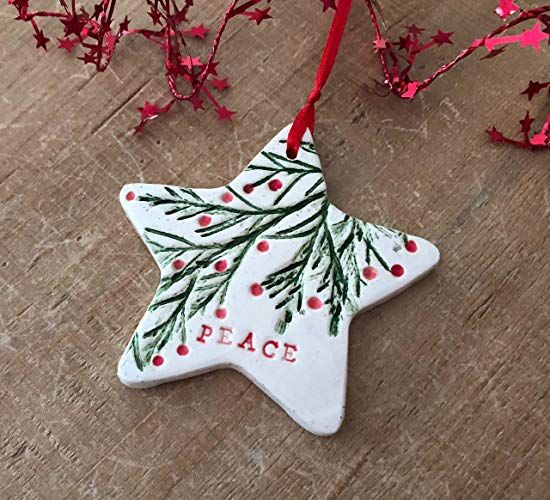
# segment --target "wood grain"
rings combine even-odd
[[[372,94],[371,78],[379,76],[366,12],[360,1],[354,7],[341,54],[318,109],[316,141],[326,171],[331,198],[340,208],[363,219],[395,226],[435,242],[443,253],[440,267],[420,284],[384,305],[355,319],[352,323],[346,420],[338,435],[320,439],[302,430],[242,375],[226,370],[138,393],[122,386],[116,378],[116,362],[157,285],[157,269],[117,205],[118,190],[129,181],[212,187],[227,182],[238,173],[271,136],[290,121],[308,94],[329,21],[316,0],[307,0],[291,16],[284,2],[273,2],[274,19],[256,28],[246,20],[231,24],[221,54],[234,88],[227,94],[228,107],[240,111],[233,125],[218,122],[212,112],[194,114],[186,107],[155,123],[139,138],[128,131],[137,118],[136,107],[164,94],[159,53],[139,39],[125,41],[107,73],[97,75],[57,49],[42,54],[35,50],[29,26],[12,21],[13,9],[0,9],[0,103],[0,378],[0,498],[415,498],[550,499],[550,349],[549,266],[550,178],[548,153],[536,154],[489,145],[483,130],[496,123],[511,131],[526,105],[516,97],[531,77],[547,78],[550,67],[547,47],[542,55],[514,48],[493,61],[468,60],[410,104]],[[408,23],[455,31],[456,45],[464,45],[496,24],[493,1],[383,0],[387,24],[394,36]],[[224,1],[201,2],[201,21],[211,25],[219,18]],[[138,24],[146,21],[143,5],[126,1],[119,6]],[[452,46],[425,58],[426,70],[455,53]]]

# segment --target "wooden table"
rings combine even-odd
[[[302,430],[275,404],[239,373],[226,370],[140,392],[123,387],[116,378],[116,362],[157,286],[158,270],[121,211],[117,198],[121,186],[131,181],[214,187],[232,179],[273,134],[290,121],[308,93],[330,19],[317,0],[307,0],[290,13],[287,2],[272,2],[274,19],[256,27],[245,19],[231,23],[220,56],[233,86],[224,102],[239,113],[232,124],[216,121],[214,110],[194,114],[187,105],[152,124],[141,137],[130,132],[138,117],[136,107],[165,95],[160,52],[140,38],[124,41],[108,71],[99,75],[62,51],[37,52],[29,26],[12,21],[13,8],[1,7],[0,223],[0,431],[2,446],[0,486],[1,498],[338,498],[550,498],[550,324],[549,291],[550,156],[490,145],[483,129],[496,124],[510,132],[528,104],[518,96],[531,78],[549,79],[548,47],[542,55],[514,47],[490,62],[474,56],[411,103],[373,95],[371,79],[379,76],[367,13],[361,2],[356,2],[336,67],[318,107],[317,146],[323,160],[332,201],[351,214],[421,235],[437,244],[443,254],[439,268],[414,288],[352,322],[346,419],[338,435],[321,439]],[[395,37],[406,23],[455,31],[455,44],[423,58],[426,72],[499,22],[491,13],[496,1],[383,0],[388,28]],[[198,2],[202,21],[214,27],[226,1]],[[137,27],[146,21],[144,2],[120,3]]]

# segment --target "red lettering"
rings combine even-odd
[[[296,359],[293,355],[294,353],[298,351],[298,347],[296,345],[284,343],[285,351],[284,350],[283,360],[293,363],[297,360]]]
[[[238,347],[245,349],[245,345],[246,347],[247,345],[246,350],[252,352],[256,351],[253,345],[253,332],[249,332],[247,336],[244,340],[243,342],[238,344]]]
[[[209,338],[216,334],[216,338],[215,343],[228,346],[236,345],[239,348],[247,352],[256,352],[255,343],[255,334],[251,330],[240,343],[233,341],[234,328],[227,326],[222,326],[214,328],[206,324],[202,324],[200,333],[196,338],[198,343],[206,344]],[[265,358],[270,359],[278,358],[289,363],[295,363],[297,360],[298,345],[289,343],[279,343],[279,341],[273,339],[269,339],[264,342],[259,344],[261,347],[260,351]]]
[[[220,329],[220,336],[218,342],[220,344],[229,345],[233,344],[232,343],[230,339],[230,335],[232,334],[232,328],[221,326]]]
[[[266,348],[270,345],[272,345],[276,350],[279,346],[279,342],[273,340],[269,340],[264,343],[264,344],[262,348],[263,355],[268,358],[272,358],[276,355],[275,354],[274,352],[270,353],[268,353]]]
[[[211,336],[213,331],[211,327],[207,325],[203,324],[202,326],[202,330],[201,334],[197,337],[197,341],[202,343],[206,343],[205,337],[209,337]]]

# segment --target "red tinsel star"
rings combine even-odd
[[[17,10],[19,15],[14,19],[18,20],[26,20],[26,16],[29,6],[29,0],[8,0],[8,3],[14,6]]]
[[[517,12],[520,8],[515,4],[515,0],[499,0],[499,4],[495,11],[504,21],[511,15]]]
[[[95,64],[96,62],[96,57],[91,53],[85,53],[83,56],[78,58],[84,62],[84,64]]]
[[[412,36],[416,38],[424,31],[424,29],[419,27],[414,24],[413,24],[407,27],[407,29],[408,33]]]
[[[266,19],[272,18],[273,17],[269,15],[270,7],[269,7],[265,9],[260,9],[256,8],[253,12],[244,12],[244,16],[245,14],[250,20],[255,21],[258,25],[263,21]]]
[[[218,61],[213,61],[210,66],[208,72],[209,75],[217,76],[217,69],[216,69],[219,63]]]
[[[493,128],[486,131],[490,138],[491,142],[496,143],[502,143],[506,140],[505,139],[504,135],[493,126]]]
[[[525,119],[520,120],[519,122],[521,126],[521,130],[526,136],[527,137],[531,129],[532,125],[534,121],[535,120],[530,117],[529,111],[528,110],[524,118]]]
[[[537,82],[535,82],[531,80],[529,83],[528,88],[521,93],[522,95],[526,95],[528,96],[528,100],[531,101],[533,97],[537,94],[543,89],[547,87],[550,89],[550,82],[543,83]]]
[[[36,32],[33,36],[35,38],[36,42],[36,48],[42,48],[47,51],[47,43],[50,39],[46,38],[42,30]]]
[[[540,51],[540,43],[544,40],[546,40],[549,36],[541,30],[541,23],[537,22],[535,26],[531,29],[524,32],[521,37],[521,47],[525,47],[532,46],[535,50]]]
[[[200,25],[193,27],[189,30],[191,36],[193,36],[201,39],[205,39],[207,34],[211,30],[207,29],[202,23]]]
[[[181,65],[189,69],[190,70],[194,68],[200,67],[202,64],[200,57],[195,57],[187,56],[181,60]]]
[[[84,16],[78,15],[71,15],[64,19],[61,19],[61,23],[65,26],[65,35],[68,36],[74,34],[79,37],[86,24],[86,20],[85,20]]]
[[[336,5],[335,0],[321,0],[321,1],[323,4],[323,12],[324,12],[330,8],[336,10]]]
[[[373,43],[375,50],[382,50],[386,48],[387,46],[387,41],[383,38],[377,38],[377,39],[373,41]]]
[[[401,94],[401,97],[404,98],[413,99],[416,95],[418,91],[419,82],[413,81],[415,82],[410,82],[407,84],[407,88],[405,92]]]
[[[160,12],[155,8],[153,7],[151,7],[150,12],[149,10],[148,14],[151,18],[154,25],[160,24],[161,16]]]
[[[68,53],[72,53],[72,51],[77,44],[78,44],[78,40],[73,40],[68,37],[62,39],[58,38],[58,43],[59,41],[58,48],[65,49]]]
[[[530,140],[530,144],[534,146],[545,146],[550,143],[549,142],[550,138],[546,133],[542,132],[532,136],[534,137]]]
[[[219,79],[215,78],[211,81],[212,86],[216,88],[218,90],[222,91],[228,88],[229,88],[228,80],[227,78],[223,79]]]
[[[140,111],[141,117],[140,123],[134,128],[134,133],[136,134],[142,131],[145,125],[154,119],[161,114],[166,113],[171,109],[176,99],[173,99],[164,106],[160,107],[155,103],[151,103],[148,101],[146,101],[143,107],[139,107],[138,110]]]
[[[203,101],[198,93],[197,92],[190,100],[190,101],[193,106],[194,111],[196,111],[200,109],[204,109],[203,105]]]
[[[142,121],[147,118],[156,117],[159,113],[159,109],[157,105],[148,101],[146,101],[143,107],[137,107],[140,112]]]
[[[438,31],[436,35],[431,37],[434,42],[438,44],[438,46],[442,46],[444,44],[453,44],[452,40],[451,42],[451,36],[455,33],[451,32],[444,32],[438,29]]]
[[[103,10],[103,4],[100,2],[94,6],[94,11],[91,17],[98,20]]]
[[[123,33],[127,31],[128,31],[130,21],[126,15],[124,19],[119,25],[119,30]]]
[[[225,120],[232,121],[232,116],[236,113],[232,111],[231,111],[225,106],[221,106],[216,109],[216,112],[217,110],[219,120]]]

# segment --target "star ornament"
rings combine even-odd
[[[121,189],[120,201],[126,213],[160,268],[160,284],[119,363],[118,376],[129,387],[144,388],[225,367],[234,368],[246,376],[283,408],[302,427],[317,435],[329,435],[338,431],[344,416],[347,370],[348,332],[351,320],[359,311],[371,308],[400,292],[430,271],[439,261],[439,250],[426,240],[349,216],[329,202],[319,159],[309,131],[303,138],[298,156],[292,160],[286,156],[287,127],[268,143],[240,175],[226,186],[213,189],[197,189],[162,185],[130,184]]]

